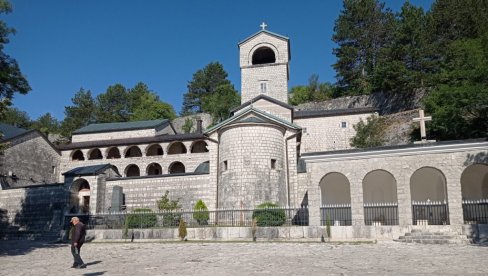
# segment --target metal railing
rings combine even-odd
[[[412,201],[412,207],[413,225],[446,225],[450,224],[449,219],[448,205],[446,201],[442,202],[438,201],[432,201],[428,200],[424,202],[416,201]]]
[[[488,224],[488,199],[481,199],[479,200],[463,200],[462,203],[464,223],[467,224]]]
[[[305,226],[309,224],[308,207],[278,207],[276,208],[252,209],[232,209],[202,210],[198,211],[190,210],[160,211],[146,211],[109,213],[89,214],[66,214],[65,223],[65,229],[69,228],[70,217],[78,216],[88,229],[113,229],[134,228],[157,228],[178,227],[180,219],[183,219],[189,228],[208,227],[249,227],[253,226],[253,213],[257,226]]]
[[[320,210],[321,218],[321,225],[323,226],[327,225],[327,220],[329,220],[331,226],[348,226],[352,225],[351,204],[328,204],[321,206]]]
[[[399,225],[398,212],[398,202],[391,202],[389,203],[364,203],[364,219],[365,225],[381,226],[382,225]]]

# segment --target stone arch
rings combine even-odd
[[[91,150],[90,150],[87,155],[88,155],[88,160],[94,160],[103,159],[102,153],[101,153],[100,149],[96,148]]]
[[[275,63],[276,61],[276,56],[274,51],[269,47],[265,46],[261,46],[254,51],[252,55],[252,65],[265,64]]]
[[[148,147],[146,151],[146,156],[159,156],[163,155],[163,151],[162,147],[158,144],[153,144],[149,146]]]
[[[445,175],[439,169],[432,167],[421,167],[414,172],[410,178],[410,190],[412,202],[412,223],[415,225],[438,225],[449,224],[449,219],[447,185]]]
[[[178,161],[174,161],[176,162],[171,163],[168,169],[169,174],[172,174],[185,173],[185,168],[184,164]]]
[[[461,176],[461,184],[462,196],[463,200],[473,200],[488,199],[488,164],[472,164],[466,168],[463,172]]]
[[[174,142],[169,145],[167,150],[167,154],[183,154],[187,153],[187,150],[185,145],[181,142]]]
[[[140,157],[142,157],[142,153],[139,147],[137,146],[132,146],[128,148],[127,148],[125,152],[125,158]]]
[[[162,173],[162,167],[157,163],[152,163],[148,165],[146,169],[146,174],[149,175],[161,175]]]
[[[85,158],[83,152],[80,150],[76,150],[71,153],[71,160],[74,161],[81,161],[85,160]]]
[[[208,152],[207,145],[206,141],[200,140],[192,143],[191,148],[191,153],[201,153]]]
[[[111,147],[107,149],[107,153],[106,158],[109,159],[116,159],[121,158],[121,155],[119,149],[116,147]]]
[[[432,201],[447,202],[447,192],[446,179],[443,173],[439,169],[432,167],[423,167],[416,170],[412,175],[410,181],[411,199],[414,201],[421,201],[421,202],[429,200]]]
[[[367,173],[362,182],[363,192],[363,203],[390,203],[397,202],[397,182],[393,175],[389,172],[385,170],[378,169]]]
[[[124,173],[126,177],[131,177],[140,176],[140,170],[138,166],[134,164],[129,164],[125,169],[125,173]]]
[[[70,191],[70,205],[69,207],[70,213],[89,213],[90,207],[90,187],[89,182],[85,179],[81,178],[76,180],[71,184]]]
[[[332,204],[351,204],[350,187],[350,183],[346,176],[341,173],[336,172],[332,172],[327,174],[321,179],[319,184],[321,191],[321,205]]]

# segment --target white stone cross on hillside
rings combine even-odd
[[[421,140],[425,140],[426,138],[426,131],[425,122],[427,121],[431,121],[433,117],[429,116],[424,116],[424,110],[420,109],[419,110],[419,117],[417,118],[413,118],[413,121],[416,122],[420,122]]]
[[[265,30],[268,25],[264,22],[262,22],[263,23],[259,26],[263,29],[261,30]]]

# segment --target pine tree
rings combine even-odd
[[[368,94],[374,90],[373,81],[374,76],[377,66],[383,62],[386,57],[383,54],[382,50],[390,41],[394,22],[392,12],[388,9],[384,9],[384,3],[381,3],[376,0],[345,0],[343,9],[335,23],[333,41],[337,43],[339,47],[334,49],[333,52],[337,58],[337,63],[332,66],[337,71],[338,85],[346,95]]]

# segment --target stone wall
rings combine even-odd
[[[64,209],[66,204],[67,197],[67,193],[62,184],[55,185],[47,185],[35,186],[24,188],[16,188],[0,190],[0,212],[2,224],[0,228],[0,238],[6,235],[6,238],[15,238],[24,234],[30,234],[32,238],[52,235],[56,238],[62,225]]]
[[[165,191],[169,191],[169,197],[172,199],[178,199],[183,209],[192,209],[194,205],[199,199],[203,200],[209,208],[215,206],[216,202],[215,192],[217,188],[216,183],[209,182],[209,174],[202,174],[200,175],[186,175],[162,176],[135,178],[119,178],[107,179],[106,183],[105,206],[110,206],[111,202],[113,187],[118,186],[122,187],[125,198],[125,204],[128,210],[136,208],[150,208],[157,211],[157,202],[165,193]]]
[[[194,114],[186,116],[179,117],[173,120],[172,124],[175,129],[177,133],[182,134],[180,133],[185,133],[183,130],[183,126],[185,123],[186,119],[190,119],[193,123],[190,133],[195,133],[197,130],[197,120],[202,120],[202,131],[205,131],[211,124],[212,126],[213,119],[211,115],[207,113],[196,113],[198,114]]]
[[[319,208],[321,204],[321,196],[320,183],[323,177],[329,173],[336,172],[344,175],[350,183],[352,216],[353,225],[364,225],[363,192],[363,179],[369,173],[376,170],[383,170],[391,174],[396,181],[400,225],[412,225],[412,206],[411,177],[419,168],[430,168],[441,173],[445,178],[447,193],[447,201],[449,209],[450,225],[459,225],[463,223],[461,183],[461,176],[463,172],[469,165],[479,163],[488,164],[488,142],[475,142],[473,143],[444,145],[438,144],[401,149],[388,149],[372,151],[345,153],[331,153],[323,155],[314,155],[303,157],[307,165],[307,172],[310,182],[300,181],[302,185],[307,183],[306,189],[308,193],[311,225],[319,225],[320,221]]]
[[[124,139],[130,138],[151,137],[156,136],[156,129],[152,128],[153,129],[146,129],[132,130],[124,131],[102,132],[98,133],[76,134],[72,135],[72,142],[74,143],[78,142],[95,141],[103,140]]]
[[[267,112],[277,117],[289,122],[292,122],[292,110],[289,109],[271,102],[265,99],[260,99],[253,103],[252,102],[252,106],[257,109]],[[234,114],[238,114],[243,111],[247,109],[244,108]]]
[[[302,127],[303,131],[301,143],[301,153],[328,151],[335,150],[350,149],[350,139],[355,136],[356,132],[352,126],[356,124],[362,119],[364,121],[373,114],[353,114],[351,115],[347,115],[328,117],[326,117],[295,119],[294,123]],[[346,122],[346,127],[342,128],[342,122]]]
[[[252,208],[266,201],[271,201],[284,206],[287,202],[286,195],[284,154],[286,150],[284,146],[284,130],[275,126],[267,124],[245,124],[230,127],[221,131],[220,137],[219,158],[220,173],[219,178],[219,208]],[[272,159],[275,163],[272,169]]]
[[[299,110],[329,110],[353,108],[371,107],[378,108],[380,115],[390,114],[420,108],[422,107],[422,99],[427,95],[426,91],[418,91],[414,93],[395,93],[379,92],[368,95],[350,96],[342,97],[321,102],[310,102],[301,104],[295,107]]]
[[[17,179],[13,181],[9,181],[10,186],[16,187],[21,186],[35,185],[41,183],[55,183],[59,181],[58,177],[60,168],[60,154],[38,132],[33,131],[28,134],[21,136],[10,141],[9,146],[4,152],[2,166],[0,166],[0,174],[7,176],[15,175]]]

